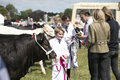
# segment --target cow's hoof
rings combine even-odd
[[[43,75],[46,75],[46,73],[42,72]]]

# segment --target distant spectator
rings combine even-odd
[[[7,20],[7,16],[5,16],[4,19],[4,25],[12,25],[11,21],[8,19]]]
[[[84,23],[80,20],[79,20],[75,22],[76,25],[81,24],[82,24]]]
[[[40,18],[38,22],[37,23],[41,25],[45,24],[45,22]]]
[[[26,22],[22,19],[20,21],[20,26],[25,27],[23,26],[27,26]]]
[[[31,19],[28,21],[28,26],[33,25],[33,18],[29,18]]]
[[[54,23],[52,27],[53,29],[58,25],[56,24],[61,23],[61,18],[59,17],[55,17],[54,19]]]
[[[10,80],[8,72],[4,63],[0,55],[0,80]]]

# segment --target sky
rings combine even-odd
[[[116,3],[120,2],[120,0],[0,0],[0,5],[4,6],[5,8],[6,6],[6,5],[10,3],[11,4],[18,10],[18,12],[29,9],[32,9],[33,11],[37,10],[41,10],[46,12],[48,12],[46,11],[55,13],[58,12],[56,13],[63,12],[64,12],[65,9],[70,8],[72,9],[73,5],[74,4],[83,2],[81,3],[85,2],[90,3]]]

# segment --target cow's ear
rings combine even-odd
[[[40,40],[41,41],[44,39],[41,37]]]

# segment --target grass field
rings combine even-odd
[[[87,49],[83,49],[85,48],[83,46],[82,48],[78,50],[77,55],[78,66],[75,76],[73,70],[71,70],[71,79],[69,80],[90,80],[89,70],[88,69],[87,54]],[[46,73],[48,74],[44,75],[41,73],[41,69],[37,61],[32,67],[31,66],[32,72],[31,73],[27,73],[25,76],[20,79],[21,80],[51,80],[52,70],[51,69],[51,65],[50,61],[46,61],[47,67],[45,67],[46,71]],[[112,79],[110,80],[116,80],[112,72],[111,71],[111,75]],[[120,70],[120,55],[119,57],[119,72]],[[118,49],[120,50],[120,48]],[[120,53],[120,51],[118,52]]]

